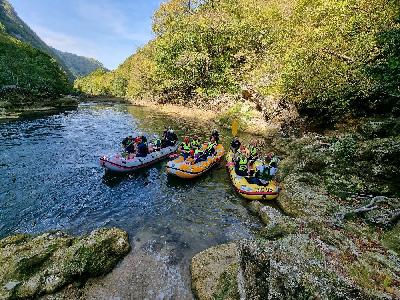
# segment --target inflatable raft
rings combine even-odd
[[[230,176],[231,181],[236,191],[243,197],[250,200],[273,200],[277,198],[279,194],[279,188],[277,184],[274,180],[269,181],[268,185],[263,186],[263,185],[252,184],[247,181],[245,177],[240,176],[236,174],[235,169],[235,165],[233,159],[234,155],[230,150],[227,155],[227,169]],[[257,165],[261,165],[263,163],[260,161],[256,161],[255,163],[257,167]]]
[[[179,146],[178,143],[174,146],[167,147],[157,151],[155,151],[149,154],[145,157],[136,157],[131,159],[127,159],[118,154],[108,157],[104,156],[100,158],[100,165],[109,171],[122,173],[131,172],[143,168],[147,167],[155,163],[168,158],[172,154],[176,152]]]
[[[181,155],[176,159],[168,162],[166,168],[168,174],[174,175],[178,177],[186,179],[190,179],[195,178],[200,176],[209,170],[218,163],[219,163],[222,158],[224,154],[224,148],[220,143],[216,148],[216,153],[212,156],[208,156],[207,160],[199,162],[195,164],[191,164],[184,160],[184,159]]]

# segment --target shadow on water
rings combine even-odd
[[[66,115],[74,112],[78,108],[74,107],[66,107],[62,108],[54,108],[44,109],[21,111],[7,111],[0,119],[0,124],[3,123],[23,121],[33,121],[35,120],[62,114]]]
[[[146,184],[146,181],[149,175],[149,170],[143,170],[140,172],[122,173],[110,172],[106,171],[104,172],[104,176],[102,178],[102,182],[107,186],[112,188],[116,187],[124,181],[129,180],[133,180],[143,184],[143,185]]]

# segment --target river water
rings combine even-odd
[[[150,135],[161,133],[166,126],[174,127],[179,135],[195,133],[205,137],[211,130],[210,126],[191,119],[179,119],[141,107],[110,103],[85,103],[74,111],[22,120],[4,121],[0,123],[0,238],[17,232],[36,233],[51,230],[62,230],[74,234],[84,234],[96,228],[116,226],[129,232],[132,248],[131,253],[113,272],[102,279],[91,282],[87,292],[91,297],[106,298],[191,299],[189,263],[192,256],[205,248],[229,241],[245,238],[252,238],[259,228],[260,222],[246,210],[246,202],[234,193],[223,165],[194,181],[184,181],[168,177],[165,173],[165,161],[135,174],[120,176],[106,174],[97,161],[99,157],[119,151],[122,138],[133,132]],[[224,141],[229,142],[228,132],[221,131]]]

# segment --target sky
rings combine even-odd
[[[164,0],[45,0],[9,0],[14,7],[17,13],[38,35],[42,39],[49,45],[59,50],[98,59],[109,69],[114,69],[128,57],[135,52],[137,48],[142,46],[153,37],[151,27],[152,15]]]

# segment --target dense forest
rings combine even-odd
[[[63,94],[71,92],[71,85],[65,73],[54,58],[43,52],[17,39],[6,34],[4,27],[0,22],[0,98],[2,106],[18,107],[25,104],[28,101],[33,101],[36,99],[49,99],[56,98]]]
[[[72,89],[70,81],[72,75],[60,60],[57,61],[51,49],[20,19],[8,1],[4,0],[0,0],[0,108],[21,108],[33,105],[33,103],[46,102],[46,100],[58,98],[60,95],[70,93]]]
[[[99,68],[104,69],[103,65],[96,60],[62,52],[50,47],[38,37],[34,31],[22,20],[18,16],[10,3],[6,0],[0,0],[0,108],[17,108],[30,107],[33,103],[38,104],[43,103],[49,104],[47,100],[55,99],[64,94],[68,94],[73,92],[71,82],[77,77],[86,75]]]
[[[238,94],[244,86],[250,86],[264,99],[295,104],[301,114],[322,116],[333,119],[349,111],[382,113],[399,110],[400,54],[400,2],[393,0],[287,0],[215,0],[201,1],[171,0],[162,4],[153,17],[154,39],[130,57],[113,72],[97,71],[85,78],[77,80],[75,86],[83,92],[97,95],[104,94],[134,98],[140,97],[161,99],[165,101],[186,100],[199,97],[205,100],[224,94]]]

